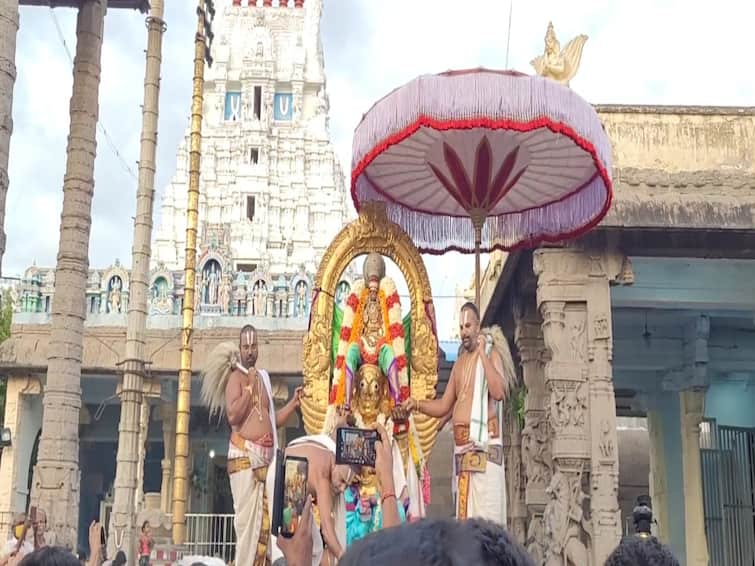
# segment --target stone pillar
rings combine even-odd
[[[141,404],[138,438],[136,490],[134,498],[134,514],[138,513],[143,506],[144,500],[144,463],[146,455],[148,440],[149,425],[151,412],[151,406],[145,398]]]
[[[619,480],[618,449],[615,394],[613,384],[612,361],[613,346],[610,285],[623,263],[623,258],[610,255],[596,256],[592,254],[589,258],[591,270],[586,287],[587,295],[587,321],[589,400],[591,455],[590,477],[591,481],[590,506],[594,564],[603,564],[619,542],[622,534],[621,510],[618,502]]]
[[[17,32],[19,25],[18,0],[0,0],[0,274],[2,266],[2,261],[6,245],[6,234],[4,228],[5,206],[9,183],[8,172],[10,141],[13,129],[12,110],[13,92],[16,76],[15,57]]]
[[[0,463],[0,533],[8,533],[13,515],[26,510],[28,491],[28,471],[35,441],[41,425],[42,415],[41,396],[42,388],[38,379],[30,377],[7,377],[4,419],[2,426],[11,429],[11,446],[3,448]]]
[[[620,508],[618,502],[618,459],[615,406],[611,369],[612,345],[609,283],[618,277],[624,266],[623,257],[602,251],[595,252],[572,249],[542,249],[535,252],[533,267],[538,278],[537,301],[543,320],[543,335],[549,358],[545,368],[545,378],[549,396],[549,418],[552,429],[553,474],[547,491],[548,499],[544,515],[549,560],[558,560],[565,565],[602,564],[621,538]],[[590,521],[585,512],[589,499]],[[583,490],[589,485],[589,495]]]
[[[514,413],[512,403],[505,403],[504,408],[503,427],[502,436],[506,474],[507,514],[507,528],[520,544],[524,544],[526,539],[527,510],[524,498],[524,481],[522,451],[522,432],[518,415]]]
[[[67,160],[63,186],[64,193],[55,279],[55,292],[52,311],[48,367],[43,403],[43,424],[32,489],[32,503],[47,512],[48,530],[52,531],[59,546],[76,548],[79,513],[80,472],[79,467],[79,416],[81,405],[81,367],[88,272],[88,258],[91,221],[91,206],[94,187],[94,164],[96,153],[96,127],[99,109],[98,95],[100,81],[102,40],[107,0],[84,0],[78,10],[76,51],[73,73],[73,87],[70,105],[70,133],[68,137]]]
[[[522,457],[525,471],[525,502],[528,520],[526,543],[528,551],[538,565],[542,564],[546,556],[547,546],[544,536],[543,514],[547,500],[546,489],[550,482],[552,464],[550,430],[547,416],[548,396],[546,389],[544,373],[545,349],[541,326],[542,322],[535,308],[535,297],[520,299],[525,302],[521,306],[520,316],[516,316],[515,340],[522,366],[523,379],[526,390],[524,413],[524,428],[521,434]]]
[[[164,457],[161,463],[162,472],[161,493],[161,511],[166,514],[170,514],[172,507],[172,465],[175,454],[175,431],[176,409],[175,405],[166,403],[161,406],[161,412],[163,428],[164,453]]]
[[[647,413],[647,421],[649,441],[650,470],[649,477],[649,494],[651,498],[654,518],[656,522],[656,535],[665,545],[669,543],[667,487],[667,477],[662,416],[657,409],[650,409]]]
[[[127,326],[125,370],[123,378],[113,513],[111,519],[108,555],[114,556],[116,539],[120,542],[132,565],[137,529],[134,520],[142,502],[143,490],[143,469],[147,429],[149,422],[150,407],[143,394],[146,355],[144,348],[148,304],[154,193],[155,161],[157,138],[162,40],[165,29],[162,0],[152,0],[150,14],[147,20],[148,37],[146,56],[142,130],[132,260]]]
[[[686,555],[686,565],[691,566],[707,566],[709,561],[704,522],[703,492],[701,470],[700,437],[700,426],[704,413],[704,392],[697,390],[685,390],[680,393],[681,442],[682,456],[684,504]]]

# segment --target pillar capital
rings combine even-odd
[[[592,249],[572,247],[573,248],[540,248],[533,253],[533,270],[538,280],[538,302],[549,300],[584,300],[584,291],[579,290],[593,282],[602,280],[610,284],[632,284],[634,279],[631,261],[625,255],[613,249]]]

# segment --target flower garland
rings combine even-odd
[[[329,398],[329,404],[343,405],[346,398],[345,383],[346,366],[345,359],[350,345],[360,340],[364,327],[364,307],[369,291],[361,280],[355,284],[345,304],[335,365],[334,381]],[[408,363],[405,347],[405,337],[400,300],[395,284],[391,279],[386,277],[381,281],[378,293],[383,321],[384,333],[383,340],[392,347],[398,372],[399,390],[399,402],[405,401],[410,395],[408,372]],[[368,363],[377,363],[377,359],[363,360]]]
[[[354,285],[351,293],[345,303],[335,365],[334,378],[329,398],[329,413],[333,412],[334,407],[344,405],[346,397],[346,355],[351,344],[359,340],[363,331],[363,309],[369,292],[363,281],[357,281]],[[408,362],[405,345],[405,335],[400,301],[395,282],[386,276],[379,284],[379,297],[384,329],[384,335],[381,339],[392,346],[398,373],[399,389],[399,402],[405,401],[410,395],[410,389],[408,371]],[[408,429],[411,458],[423,485],[425,504],[429,503],[429,472],[413,417],[410,415]],[[378,417],[378,422],[385,427],[391,438],[395,432],[390,418],[381,413]],[[331,413],[331,418],[326,420],[324,430],[328,433],[334,417]],[[361,415],[357,415],[357,426],[363,426]],[[376,359],[367,363],[377,363]]]
[[[362,293],[364,289],[364,283],[358,280],[353,287],[353,291],[349,296],[344,305],[343,316],[335,365],[334,378],[329,398],[329,405],[343,405],[345,402],[345,373],[346,369],[345,358],[350,343],[350,339],[358,310],[362,309],[358,298]]]
[[[409,396],[408,362],[405,347],[405,335],[400,300],[395,284],[390,278],[383,278],[380,286],[385,298],[384,308],[387,339],[393,350],[398,372],[399,390],[399,401],[403,403]]]

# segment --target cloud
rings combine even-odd
[[[552,19],[562,45],[580,32],[589,36],[579,72],[571,87],[593,103],[747,105],[755,99],[755,76],[749,70],[749,28],[755,17],[755,4],[732,0],[720,0],[715,4],[677,0],[639,0],[632,2],[593,0],[523,2],[514,0],[508,66],[530,73],[529,60],[541,53],[547,22]],[[349,172],[352,132],[364,112],[380,97],[419,74],[481,65],[500,69],[505,66],[509,8],[507,0],[480,0],[464,3],[454,0],[325,0],[322,30],[331,106],[331,131],[337,154]],[[38,264],[54,265],[57,248],[72,71],[47,8],[22,8],[17,45],[18,76],[14,100],[14,132],[11,145],[7,225],[8,240],[3,273],[20,274],[36,257]],[[133,11],[109,10],[106,21],[99,117],[126,163],[136,173],[138,159],[146,34],[143,16]],[[159,196],[175,171],[176,148],[187,127],[190,102],[195,15],[192,1],[166,2],[168,32],[164,35],[156,190]],[[116,258],[129,265],[136,184],[103,136],[99,133],[90,257],[93,266],[107,266]],[[426,259],[440,311],[452,311],[456,285],[466,286],[473,271],[473,259],[456,254]],[[70,51],[75,49],[75,11],[55,10]],[[441,333],[450,334],[452,316],[441,316]]]

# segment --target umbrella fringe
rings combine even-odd
[[[596,177],[580,191],[564,199],[539,207],[520,212],[488,217],[482,231],[482,252],[489,252],[495,249],[511,250],[525,246],[533,246],[542,242],[555,242],[578,236],[590,229],[603,217],[610,204],[610,194],[600,177]],[[385,203],[388,218],[403,228],[422,253],[444,253],[448,251],[473,252],[475,248],[475,237],[473,225],[469,217],[439,216],[409,209],[387,199],[372,187],[366,177],[362,176],[357,180],[357,192],[360,202],[377,201]]]

